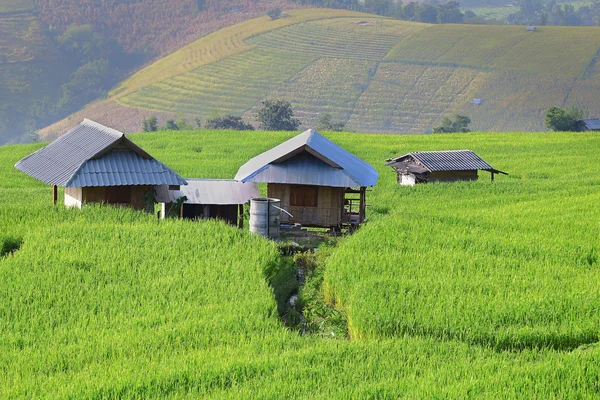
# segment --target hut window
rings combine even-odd
[[[314,186],[292,185],[290,189],[290,206],[313,207],[317,207],[318,203],[318,187]]]

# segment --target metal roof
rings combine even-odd
[[[586,129],[591,130],[600,130],[600,119],[596,118],[592,118],[594,119],[584,119],[580,121],[585,127]]]
[[[92,173],[98,179],[100,170],[104,171],[103,179],[110,183],[110,179],[118,179],[114,174],[120,169],[122,182],[139,182],[126,184],[152,184],[142,179],[135,179],[131,176],[125,180],[123,174],[134,174],[141,178],[139,167],[152,165],[156,173],[159,164],[177,178],[171,180],[172,184],[185,184],[183,179],[163,164],[155,160],[145,151],[125,137],[123,133],[90,120],[86,119],[84,121],[45,147],[22,159],[15,164],[15,168],[41,181],[52,185],[73,187],[82,186],[98,186],[98,184],[82,185],[84,183],[93,183]],[[127,148],[141,159],[155,162],[153,163],[143,163],[132,155],[128,159],[135,164],[129,165],[123,162],[123,154],[114,155],[110,156],[116,148]],[[90,164],[91,160],[98,161],[109,156],[112,164],[94,162]],[[125,184],[126,183],[115,183],[108,186]]]
[[[414,152],[403,155],[386,161],[390,161],[385,165],[393,166],[394,163],[405,161],[406,159],[411,158],[415,160],[421,165],[431,172],[438,171],[482,170],[503,173],[495,169],[472,151],[468,150],[450,150],[448,151]]]
[[[260,192],[256,183],[245,183],[232,180],[192,179],[186,179],[189,184],[178,190],[169,190],[167,186],[160,186],[157,190],[157,202],[170,203],[176,202],[178,198],[183,196],[187,197],[186,204],[210,204],[225,205],[244,204],[254,197],[260,197]]]
[[[322,136],[314,130],[310,129],[253,158],[240,167],[235,177],[236,180],[244,182],[255,182],[300,184],[343,187],[374,186],[378,179],[378,172],[369,164]]]
[[[186,181],[165,165],[152,158],[144,158],[134,151],[127,148],[117,148],[111,150],[100,158],[85,161],[68,182],[65,187],[121,186],[130,185],[186,185]]]

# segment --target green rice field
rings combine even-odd
[[[51,188],[15,170],[12,164],[44,144],[0,146],[0,398],[392,398],[596,398],[600,393],[600,208],[600,162],[596,154],[600,144],[598,133],[479,133],[411,136],[325,133],[330,139],[374,165],[380,172],[379,182],[368,195],[367,224],[326,249],[323,295],[348,317],[347,336],[302,335],[282,325],[269,281],[283,266],[275,243],[216,221],[159,221],[155,216],[120,208],[96,206],[73,210],[51,205]],[[232,178],[244,161],[294,135],[288,132],[178,131],[129,136],[147,151],[185,177]],[[398,187],[392,169],[383,166],[384,159],[413,150],[472,149],[497,169],[510,173],[491,182],[484,171],[477,182],[427,184],[414,187]]]

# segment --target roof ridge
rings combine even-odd
[[[112,128],[108,127],[97,122],[86,118],[84,118],[84,120],[79,124],[82,125],[87,125],[102,131],[102,132],[107,133],[118,138],[124,137],[125,135],[124,133]]]

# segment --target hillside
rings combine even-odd
[[[156,221],[156,217],[121,208],[97,207],[72,210],[50,205],[51,188],[12,168],[15,161],[39,148],[43,144],[0,146],[0,305],[0,397],[5,398],[344,398],[597,398],[600,357],[599,225],[600,163],[596,154],[600,139],[596,133],[478,133],[443,135],[372,135],[337,133],[326,136],[377,167],[381,178],[368,197],[368,225],[316,253],[330,255],[323,266],[326,292],[347,317],[349,336],[303,335],[282,327],[269,281],[284,265],[273,243],[216,221]],[[182,175],[228,178],[248,159],[293,135],[288,132],[203,131],[132,134],[132,140]],[[471,148],[497,168],[510,172],[491,183],[484,172],[479,181],[399,187],[392,169],[383,166],[383,159],[409,151]],[[12,254],[5,249],[20,243]]]
[[[109,100],[138,111],[188,114],[203,117],[233,113],[252,121],[255,110],[260,101],[267,98],[283,98],[291,101],[305,127],[313,125],[319,113],[326,112],[347,123],[347,129],[366,132],[399,133],[427,133],[443,116],[453,113],[465,114],[473,120],[473,129],[482,131],[543,130],[543,114],[549,106],[579,106],[590,116],[600,115],[600,102],[596,97],[600,81],[598,73],[600,28],[586,27],[543,27],[537,32],[528,32],[521,26],[434,25],[407,22],[366,15],[354,16],[346,11],[299,10],[289,12],[290,17],[274,21],[262,17],[216,32],[151,65],[120,84],[110,92]],[[51,136],[79,121],[81,116],[97,117],[103,106],[96,106],[81,114],[71,122],[45,130],[44,134]],[[102,121],[129,131],[139,131],[139,126],[123,124],[116,118]],[[469,104],[474,98],[483,99],[482,105]],[[121,117],[129,113],[124,107]]]
[[[217,30],[264,14],[273,7],[294,8],[302,6],[283,0],[234,0],[226,2],[215,1],[177,0],[167,2],[155,0],[115,1],[36,0],[0,0],[0,114],[0,145],[9,142],[28,142],[36,139],[35,131],[80,109],[90,102],[103,97],[113,85],[147,64]]]

